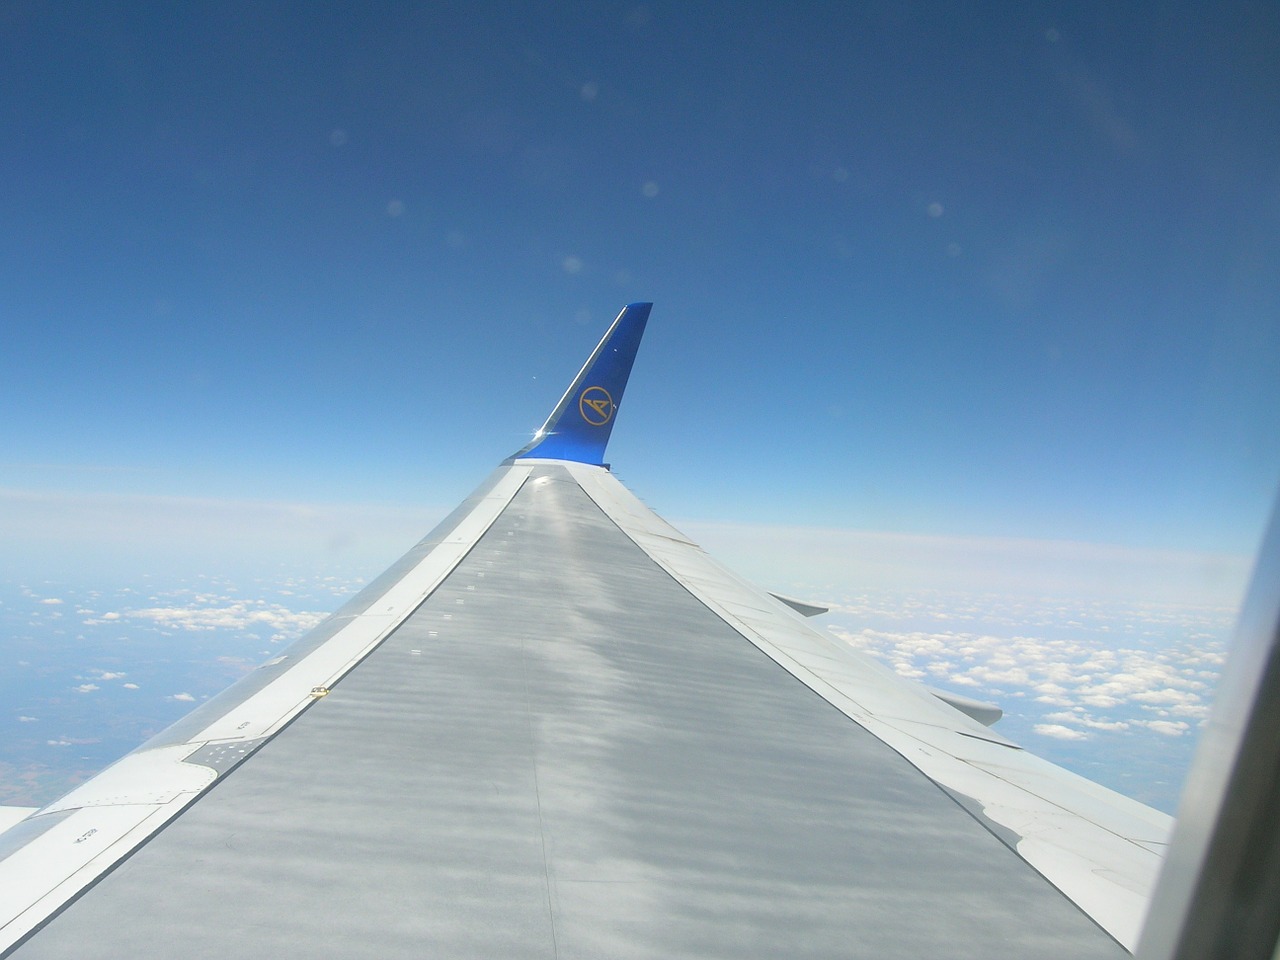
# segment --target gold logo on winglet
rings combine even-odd
[[[590,424],[594,426],[602,426],[608,423],[612,417],[616,408],[608,391],[599,386],[592,386],[585,389],[582,393],[579,400],[579,407],[582,417]]]

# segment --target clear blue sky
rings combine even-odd
[[[1030,537],[1251,554],[1280,475],[1280,11],[1268,3],[659,4],[21,3],[0,10],[0,486],[23,490],[453,505],[536,428],[618,307],[641,298],[657,304],[609,455],[623,479],[668,516],[957,535]]]

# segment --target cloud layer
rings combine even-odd
[[[999,729],[1035,752],[1171,811],[1200,725],[1207,717],[1236,611],[1226,607],[1012,598],[988,594],[864,594],[837,601],[827,618],[829,631],[840,640],[886,661],[901,676],[997,703],[1006,711]],[[1139,766],[1146,782],[1135,783]]]

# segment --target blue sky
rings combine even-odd
[[[611,457],[631,483],[675,515],[934,533],[1022,536],[1251,553],[1280,473],[1277,256],[1280,198],[1276,11],[1264,5],[1024,4],[977,9],[926,4],[719,4],[367,5],[145,4],[20,5],[5,12],[0,91],[6,122],[0,243],[4,486],[234,497],[453,503],[536,427],[611,315],[628,299],[658,304]]]
[[[621,304],[643,298],[656,304],[609,454],[620,477],[668,518],[701,524],[706,544],[763,581],[840,595],[866,572],[866,537],[831,549],[832,530],[900,535],[881,569],[938,556],[935,587],[1000,590],[1012,572],[1049,569],[1040,592],[1083,580],[1058,575],[1068,553],[1116,594],[1186,590],[1219,607],[1237,595],[1280,479],[1280,125],[1280,13],[1269,4],[1033,3],[978,5],[870,4],[299,4],[24,3],[0,11],[0,407],[0,514],[5,576],[127,579],[141,569],[238,576],[254,561],[276,566],[340,555],[371,577],[530,437]]]

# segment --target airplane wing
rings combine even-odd
[[[17,957],[541,957],[1116,957],[1133,948],[1171,826],[1170,818],[1030,755],[966,712],[815,629],[791,605],[737,578],[643,504],[602,463],[650,305],[633,303],[622,311],[532,442],[505,462],[447,519],[340,611],[286,651],[83,785],[0,834],[0,953]]]

